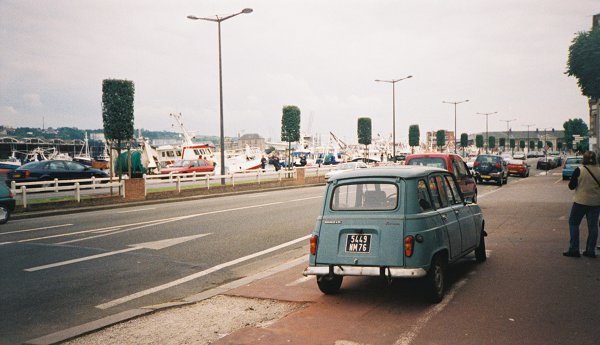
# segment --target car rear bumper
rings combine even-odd
[[[424,269],[420,268],[385,267],[361,266],[335,266],[310,266],[305,269],[303,273],[304,276],[313,275],[327,275],[332,273],[336,275],[347,276],[381,276],[395,278],[415,278],[424,277],[427,273]]]

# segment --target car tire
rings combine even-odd
[[[507,174],[504,180],[504,184],[507,184],[508,182],[508,174]]]
[[[475,192],[472,198],[472,202],[475,203],[477,203],[477,192]]]
[[[10,216],[10,211],[6,206],[2,205],[0,205],[0,224],[4,224],[9,220]]]
[[[334,294],[338,293],[341,286],[343,280],[343,276],[337,275],[322,275],[317,277],[317,283],[320,290],[322,292],[325,294]]]
[[[432,260],[431,266],[425,278],[426,283],[427,299],[432,303],[438,303],[442,301],[445,293],[445,278],[446,261],[443,255],[437,253]]]
[[[500,178],[496,180],[498,186],[501,187],[503,184],[503,179],[501,176]]]
[[[475,253],[476,261],[478,262],[482,262],[486,261],[487,257],[486,255],[485,240],[485,233],[482,228],[479,246],[475,249]]]

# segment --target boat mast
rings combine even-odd
[[[193,141],[192,140],[193,136],[189,134],[189,133],[185,128],[183,124],[181,113],[171,113],[169,116],[173,118],[176,122],[184,138],[184,145],[193,145]]]

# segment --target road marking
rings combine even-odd
[[[303,283],[311,280],[315,278],[312,276],[307,276],[298,279],[290,283],[286,284],[286,287],[290,287],[302,284]]]
[[[486,196],[496,192],[501,189],[499,188],[489,191],[488,192],[481,195],[479,195],[477,196],[478,200],[480,198],[486,197]]]
[[[463,279],[455,284],[450,291],[446,295],[443,301],[428,310],[424,315],[414,322],[412,326],[409,331],[403,333],[393,345],[408,345],[412,343],[421,331],[431,319],[445,309],[447,305],[451,302],[457,291],[465,285],[468,279]]]
[[[153,293],[167,289],[193,280],[207,275],[220,270],[254,258],[286,247],[299,242],[305,241],[310,238],[311,234],[282,244],[277,246],[236,259],[225,263],[214,266],[210,268],[164,284],[148,289],[101,304],[96,306],[96,308],[103,309],[107,309]]]
[[[63,224],[61,225],[49,226],[22,230],[7,232],[0,233],[0,235],[4,235],[18,233],[28,232],[56,228],[70,226],[74,225],[72,224]]]
[[[124,213],[141,212],[139,211],[153,210],[157,208],[143,208],[141,209],[130,210],[124,211],[122,211],[116,212],[120,214]]]
[[[50,264],[26,269],[23,271],[31,272],[53,268],[96,259],[128,252],[145,248],[148,249],[158,250],[206,236],[211,235],[209,233],[169,239],[130,245],[130,248],[94,255]]]

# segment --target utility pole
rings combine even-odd
[[[465,103],[470,101],[467,99],[463,101],[442,101],[442,103],[453,104],[454,104],[454,152],[456,155],[457,149],[456,150],[457,144],[457,128],[456,124],[457,124],[456,120],[456,116],[457,110],[456,108],[457,104]]]
[[[527,127],[527,142],[526,144],[527,152],[525,156],[527,158],[529,151],[530,148],[529,147],[530,143],[529,130],[530,127],[535,126],[535,124],[529,124],[525,125],[522,125]]]
[[[485,115],[486,117],[486,138],[484,144],[485,149],[486,147],[486,155],[488,152],[488,141],[489,143],[488,136],[488,118],[490,115],[497,114],[497,112],[483,113],[479,113],[479,112],[476,114]]]
[[[516,119],[513,119],[509,120],[499,120],[507,123],[507,129],[506,134],[507,132],[507,137],[506,142],[509,142],[509,123],[515,121],[516,121]]]

